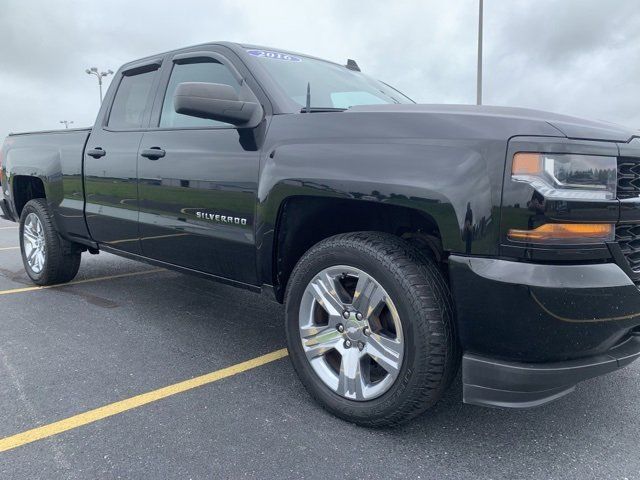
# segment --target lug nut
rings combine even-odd
[[[364,335],[369,336],[371,332],[370,333],[370,329],[367,325],[366,327],[364,327],[363,331]]]
[[[364,318],[363,317],[362,313],[358,312],[356,314],[356,318],[359,322],[360,321]]]
[[[361,352],[363,350],[365,346],[364,343],[359,341],[358,344],[358,348]]]
[[[345,348],[351,348],[352,344],[350,340],[346,339],[348,340],[345,340],[344,344]]]
[[[342,324],[338,324],[336,327],[336,328],[340,333],[344,332],[344,326]]]
[[[344,313],[342,314],[343,318],[348,319],[350,315],[350,313],[346,310],[342,312]]]

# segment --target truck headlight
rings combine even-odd
[[[528,183],[547,199],[556,200],[612,200],[616,198],[617,171],[617,157],[590,155],[567,154],[525,153],[521,152],[514,155],[512,166],[512,180]]]

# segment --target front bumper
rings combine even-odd
[[[640,325],[640,292],[630,279],[615,263],[581,265],[546,265],[473,257],[451,256],[449,260],[451,285],[456,304],[458,336],[464,352],[463,365],[464,401],[468,403],[496,406],[527,407],[539,405],[555,399],[571,391],[579,381],[621,368],[640,356],[640,338],[634,336]]]
[[[486,406],[518,408],[529,408],[545,404],[572,392],[578,382],[614,371],[625,366],[640,357],[640,337],[633,336],[605,354],[581,359],[547,363],[525,363],[498,361],[473,354],[465,354],[463,358],[463,395],[465,403]]]

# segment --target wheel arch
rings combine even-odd
[[[47,199],[47,194],[44,183],[41,177],[22,175],[16,175],[12,177],[12,194],[14,207],[17,218],[20,218],[24,206],[31,200],[39,198]]]
[[[58,205],[62,202],[63,192],[62,182],[63,178],[62,161],[60,148],[52,145],[38,145],[45,137],[28,135],[19,138],[7,152],[6,161],[8,188],[11,193],[11,197],[15,215],[19,218],[23,208],[29,200],[37,198],[45,198],[50,205]]]
[[[378,202],[331,196],[293,195],[284,199],[280,204],[273,234],[270,259],[271,263],[272,283],[277,301],[282,301],[288,280],[297,262],[312,246],[325,239],[338,234],[362,231],[377,231],[393,234],[411,243],[441,265],[446,260],[447,252],[443,244],[442,231],[436,216],[425,210],[391,202]]]

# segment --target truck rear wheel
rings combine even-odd
[[[81,251],[79,247],[61,238],[53,226],[53,222],[45,199],[35,199],[30,201],[24,206],[20,220],[20,245],[24,267],[29,277],[38,285],[49,285],[69,282],[75,277],[79,269],[81,258]]]
[[[335,236],[320,242],[305,254],[293,271],[286,294],[286,323],[288,347],[293,365],[306,388],[321,405],[341,418],[365,426],[385,426],[396,425],[416,416],[435,404],[441,397],[456,375],[460,356],[454,325],[451,296],[445,280],[435,264],[406,242],[392,235],[374,232],[358,232]]]

